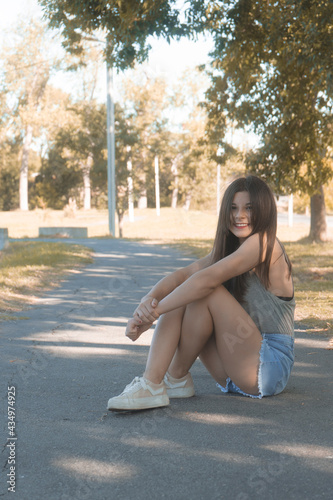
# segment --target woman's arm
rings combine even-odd
[[[212,292],[216,287],[234,277],[242,274],[256,267],[259,263],[259,234],[254,234],[245,240],[245,241],[236,251],[212,265],[196,272],[159,302],[155,309],[156,313],[159,315],[180,307],[206,296]]]
[[[168,295],[183,283],[191,276],[197,272],[207,267],[211,264],[211,253],[203,258],[200,259],[185,267],[175,271],[162,279],[151,289],[147,295],[142,298],[140,303],[134,312],[134,317],[139,317],[144,322],[153,322],[158,318],[158,314],[156,312],[156,307],[159,301]]]

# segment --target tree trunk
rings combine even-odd
[[[84,194],[84,209],[86,210],[90,210],[91,208],[91,186],[90,175],[91,169],[93,165],[93,154],[89,153],[86,164],[83,167],[83,172]]]
[[[132,162],[130,158],[129,158],[127,162],[127,169],[129,173],[129,175],[127,178],[128,198],[128,202],[129,220],[130,222],[134,222],[134,206],[133,185],[133,179],[131,175],[132,169]],[[129,150],[130,152],[130,146],[128,146]]]
[[[309,236],[312,241],[322,242],[327,240],[327,233],[326,212],[324,194],[322,185],[317,192],[311,198],[311,219],[310,232]]]
[[[123,231],[124,215],[124,211],[119,209],[117,210],[118,218],[119,236],[119,238],[122,238],[123,236]]]
[[[28,205],[28,167],[30,147],[31,145],[33,133],[33,129],[31,125],[27,125],[26,132],[23,147],[22,154],[22,158],[20,172],[20,184],[19,188],[20,204],[20,209],[25,211],[29,210]]]
[[[185,196],[185,202],[183,206],[183,207],[185,210],[189,210],[192,196],[191,192],[187,192]]]
[[[179,181],[178,170],[177,158],[172,162],[171,171],[174,177],[174,187],[172,193],[171,209],[172,208],[177,208],[178,196],[178,185]]]

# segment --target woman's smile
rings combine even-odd
[[[242,191],[236,193],[233,200],[231,208],[231,221],[230,230],[234,235],[242,240],[246,238],[251,234],[252,230],[251,219],[251,215],[252,207],[249,193],[246,191]]]

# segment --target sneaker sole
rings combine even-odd
[[[172,389],[167,388],[167,394],[169,398],[174,398],[172,399],[179,398],[187,398],[191,397],[195,395],[195,392],[193,387],[188,387],[190,388],[178,388]]]
[[[156,408],[170,405],[169,404],[169,396],[159,396],[161,397],[147,398],[142,398],[136,401],[122,401],[117,403],[116,401],[112,403],[108,402],[107,410],[112,411],[136,410]]]

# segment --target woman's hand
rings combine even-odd
[[[149,329],[152,325],[152,323],[142,323],[140,319],[139,321],[137,318],[131,318],[128,322],[125,333],[125,335],[133,341],[133,342],[137,340],[143,332]]]
[[[158,319],[159,315],[156,310],[158,303],[157,299],[151,296],[147,295],[141,299],[141,301],[139,305],[134,312],[133,317],[139,319],[143,324],[148,323],[152,324],[156,320]]]

